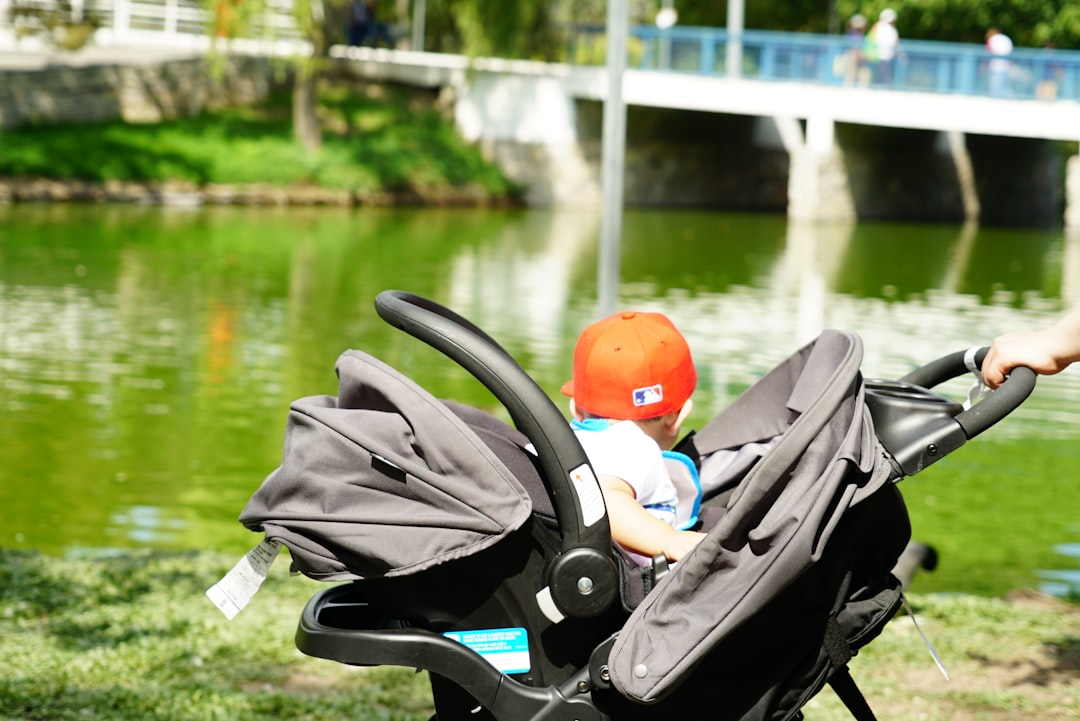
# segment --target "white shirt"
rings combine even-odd
[[[879,21],[875,25],[871,32],[877,45],[879,58],[884,61],[892,60],[896,56],[899,43],[899,35],[897,29],[890,23]]]
[[[676,525],[677,489],[669,476],[660,446],[632,421],[611,421],[599,419],[590,419],[582,422],[575,421],[572,425],[595,473],[617,477],[628,484],[634,490],[636,501],[654,516],[671,525]]]
[[[989,61],[989,66],[992,71],[1004,73],[1008,71],[1010,67],[1010,62],[1004,56],[1009,55],[1013,49],[1013,43],[1009,37],[1001,33],[997,33],[989,37],[986,43],[987,51],[996,57]]]

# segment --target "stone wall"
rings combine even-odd
[[[635,106],[627,107],[624,201],[627,206],[718,209],[785,213],[787,205],[788,154],[783,148],[760,142],[757,119],[752,117]],[[580,100],[576,102],[576,141],[557,144],[523,143],[504,140],[484,144],[491,157],[511,179],[527,188],[526,202],[539,206],[596,206],[601,203],[602,103]]]
[[[268,59],[244,56],[230,56],[214,60],[195,58],[156,64],[128,65],[52,65],[32,70],[5,71],[0,86],[0,128],[15,128],[28,125],[94,122],[121,119],[131,122],[156,122],[164,119],[194,115],[202,111],[260,101],[285,78],[285,73]]]

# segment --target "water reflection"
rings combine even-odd
[[[185,209],[63,206],[9,206],[0,210],[0,467],[1,544],[36,547],[62,554],[66,549],[137,545],[244,550],[253,539],[234,519],[253,489],[280,459],[284,413],[295,397],[335,391],[333,362],[344,348],[361,348],[388,362],[436,394],[490,407],[490,394],[464,372],[376,317],[371,300],[383,288],[402,288],[447,304],[498,338],[558,403],[577,331],[595,318],[598,214],[591,212],[230,208]],[[934,226],[789,224],[783,217],[689,212],[627,211],[619,304],[669,313],[688,336],[701,372],[692,424],[697,426],[825,327],[852,329],[864,338],[866,375],[894,378],[946,352],[986,342],[1002,331],[1046,325],[1058,316],[1080,287],[1080,237],[1049,232]],[[932,536],[966,524],[975,538],[995,543],[1002,533],[994,508],[1014,506],[1018,491],[1046,501],[1029,509],[1036,535],[1023,539],[1019,574],[1063,564],[1052,554],[1080,515],[1074,479],[1080,465],[1075,447],[1080,374],[1068,373],[1041,381],[1034,397],[1006,422],[904,488],[916,519]],[[949,558],[963,559],[964,549],[947,549],[941,583],[975,583],[961,570],[948,577]],[[940,510],[980,508],[959,519]]]
[[[132,506],[115,514],[110,518],[111,526],[106,531],[108,535],[122,535],[128,540],[141,544],[155,544],[168,543],[176,540],[176,533],[188,525],[182,520],[177,518],[168,518],[165,514],[165,509],[154,506]]]
[[[1073,570],[1044,570],[1039,572],[1038,576],[1044,580],[1040,590],[1048,594],[1076,599],[1080,597],[1080,569]],[[1071,543],[1056,546],[1055,551],[1065,559],[1071,560],[1075,564],[1080,564],[1080,543]]]

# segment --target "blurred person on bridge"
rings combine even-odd
[[[867,34],[863,47],[863,56],[870,66],[874,83],[887,85],[892,83],[894,67],[897,58],[902,55],[899,33],[896,27],[897,14],[892,8],[885,8],[880,12],[878,21],[872,26]]]
[[[353,46],[361,46],[372,30],[373,15],[368,0],[353,0],[351,5],[347,29],[348,45]]]
[[[1054,55],[1057,47],[1053,41],[1047,41],[1042,48],[1039,58],[1036,63],[1036,98],[1042,100],[1057,100],[1058,86],[1064,81],[1065,71],[1060,62],[1054,62]]]
[[[987,30],[985,37],[985,43],[987,51],[992,56],[988,63],[990,95],[996,97],[1009,97],[1011,93],[1010,75],[1012,70],[1012,62],[1006,58],[1013,51],[1013,41],[997,28],[993,27]]]
[[[353,0],[348,27],[348,41],[350,46],[358,46],[369,44],[373,47],[378,47],[380,41],[384,41],[387,47],[392,49],[394,45],[394,40],[387,23],[378,21],[378,0]]]
[[[864,15],[856,13],[848,21],[845,36],[847,40],[847,49],[842,59],[842,71],[837,74],[844,78],[844,83],[850,85],[855,83],[866,85],[869,81],[869,70],[866,65],[863,53],[868,21]]]
[[[386,22],[378,20],[378,0],[367,0],[371,18],[371,26],[372,30],[371,43],[372,47],[378,47],[381,41],[385,42],[387,48],[394,49],[394,39],[390,29],[390,25]]]

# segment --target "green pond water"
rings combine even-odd
[[[336,391],[335,360],[348,347],[363,350],[393,365],[436,395],[492,409],[495,401],[477,381],[433,350],[381,321],[372,300],[384,288],[408,290],[449,306],[494,336],[559,404],[577,332],[595,317],[599,213],[507,210],[198,208],[13,204],[0,211],[0,545],[61,555],[105,553],[125,548],[209,549],[241,554],[260,539],[235,521],[248,497],[280,460],[285,414],[293,398]],[[856,330],[864,340],[864,375],[892,379],[945,353],[987,343],[1002,331],[1043,327],[1080,299],[1080,240],[1059,231],[1008,230],[936,225],[797,226],[778,216],[630,210],[625,217],[618,306],[666,312],[690,339],[701,377],[690,426],[699,426],[759,377],[826,328]],[[938,548],[941,567],[918,578],[916,589],[998,594],[1020,586],[1066,590],[1080,567],[1080,370],[1041,379],[1032,397],[1013,415],[932,467],[902,483],[917,538]],[[938,390],[963,397],[968,381],[957,381]]]

